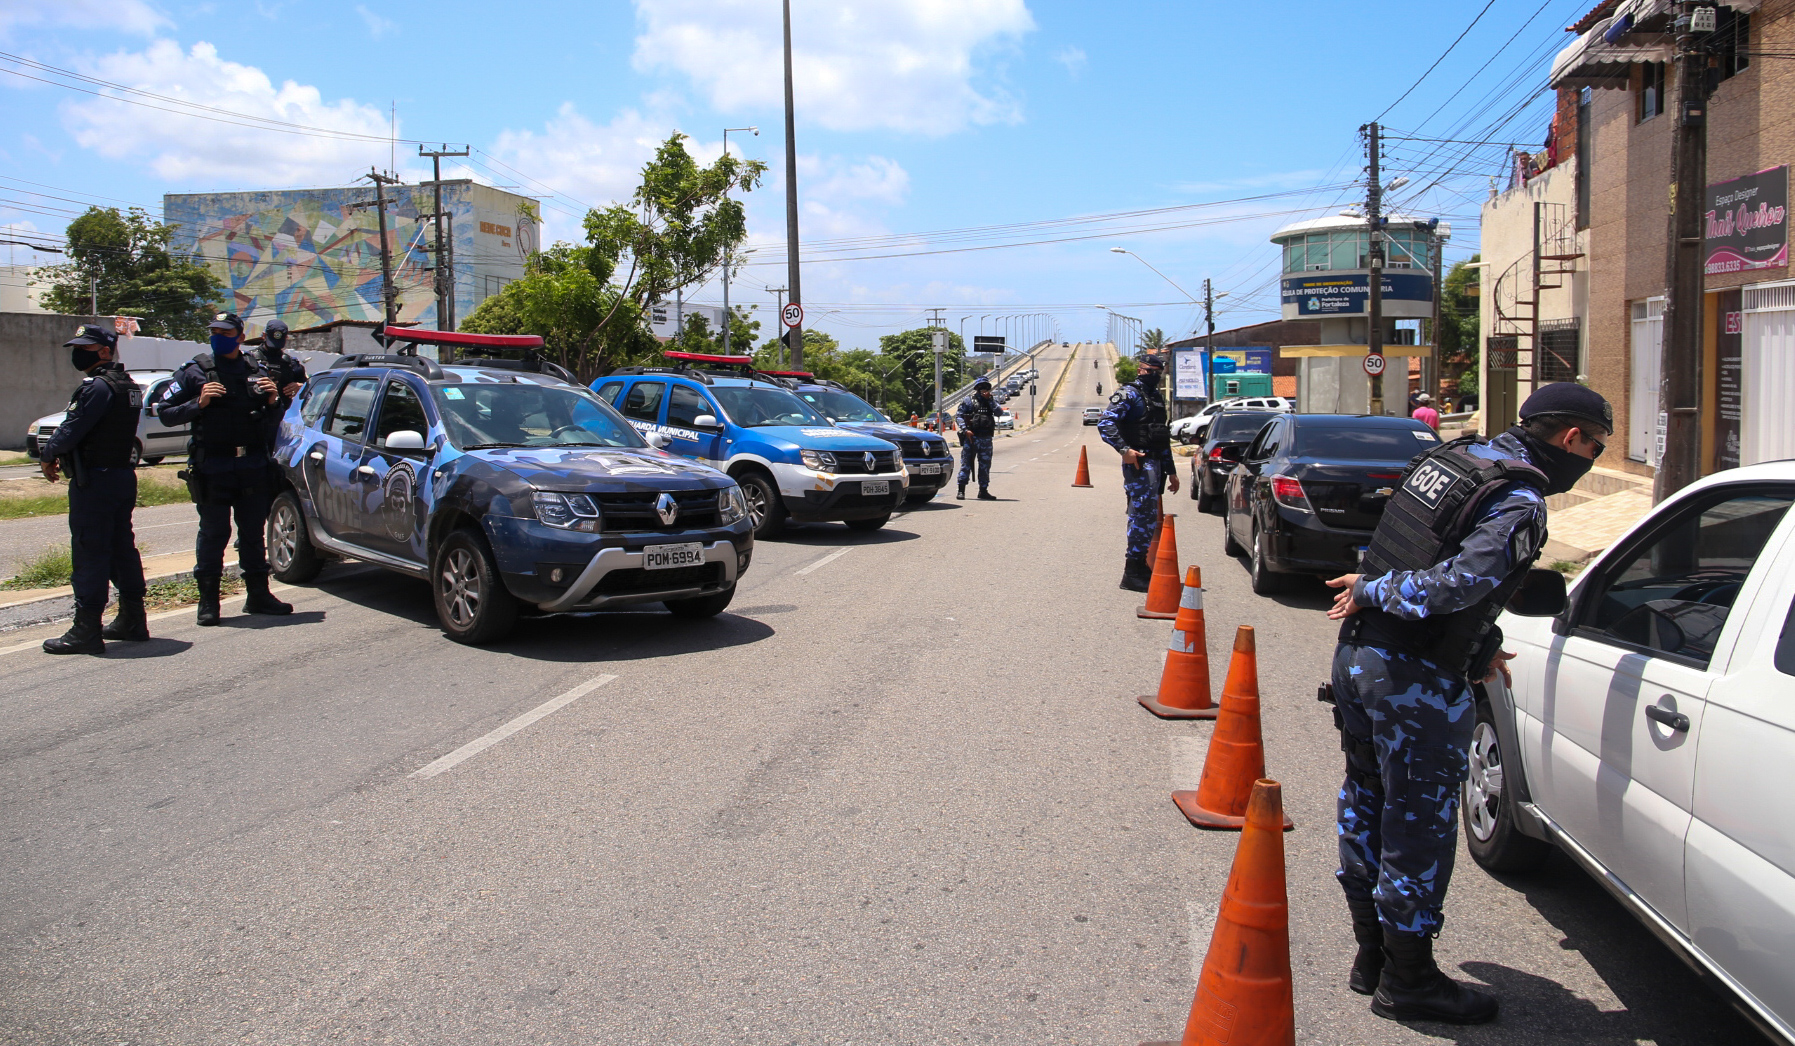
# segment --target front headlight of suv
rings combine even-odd
[[[837,462],[835,457],[832,453],[825,451],[801,450],[801,460],[805,466],[815,471],[824,472],[835,472],[837,468]]]
[[[719,501],[719,519],[722,524],[733,524],[747,515],[747,506],[744,494],[739,486],[733,485],[720,492]]]
[[[596,532],[602,529],[602,514],[593,499],[587,494],[573,494],[539,490],[534,492],[533,503],[538,520],[546,525],[559,529],[587,532]]]

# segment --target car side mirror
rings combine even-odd
[[[663,449],[671,444],[671,438],[664,433],[658,432],[647,434],[646,440],[652,446],[658,449]]]
[[[1520,616],[1535,617],[1554,617],[1563,612],[1568,604],[1566,582],[1563,574],[1555,570],[1539,568],[1533,568],[1528,571],[1521,584],[1509,601],[1507,607],[1509,611]]]
[[[159,403],[155,402],[145,403],[143,410],[144,414],[149,417],[157,417],[159,412]]]
[[[722,427],[716,416],[709,414],[700,414],[693,419],[692,427],[702,429],[719,429]]]
[[[396,430],[388,435],[384,443],[385,450],[422,450],[425,446],[424,436],[416,430]]]

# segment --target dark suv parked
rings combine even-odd
[[[616,412],[560,368],[537,360],[468,359],[446,364],[412,354],[346,356],[311,378],[284,418],[276,453],[285,481],[269,515],[268,549],[275,576],[286,582],[315,578],[328,555],[363,560],[430,582],[441,626],[451,639],[475,645],[505,636],[525,606],[550,614],[660,601],[678,617],[710,617],[725,610],[752,555],[753,537],[744,498],[736,482],[713,468],[656,450]],[[541,339],[387,328],[390,337],[452,345],[534,348]]]

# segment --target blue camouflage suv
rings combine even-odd
[[[312,579],[330,556],[363,560],[430,582],[441,626],[451,639],[474,645],[505,636],[524,608],[553,614],[659,601],[679,617],[710,617],[726,609],[753,553],[753,533],[741,487],[720,471],[655,450],[625,420],[559,367],[536,360],[469,359],[443,364],[415,354],[345,356],[311,378],[282,420],[276,453],[283,483],[268,516],[268,553],[275,576],[291,584]],[[391,335],[452,345],[479,336],[389,329]]]
[[[928,502],[947,484],[954,471],[954,461],[947,439],[934,433],[892,422],[869,403],[837,382],[793,372],[779,375],[796,378],[796,393],[835,425],[884,439],[898,447],[908,474],[907,503],[916,504]]]
[[[593,382],[591,387],[640,431],[672,453],[716,466],[740,484],[757,537],[773,536],[788,522],[842,521],[855,530],[881,529],[906,497],[908,477],[900,451],[889,441],[835,426],[790,390],[789,380],[754,372],[749,357],[669,353],[671,367],[625,367]]]

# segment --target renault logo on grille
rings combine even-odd
[[[659,495],[655,504],[655,508],[659,519],[662,525],[670,525],[679,517],[679,506],[671,494],[664,492]]]
[[[866,470],[870,473],[876,471],[877,465],[877,459],[874,453],[869,451],[865,453],[864,459]]]

